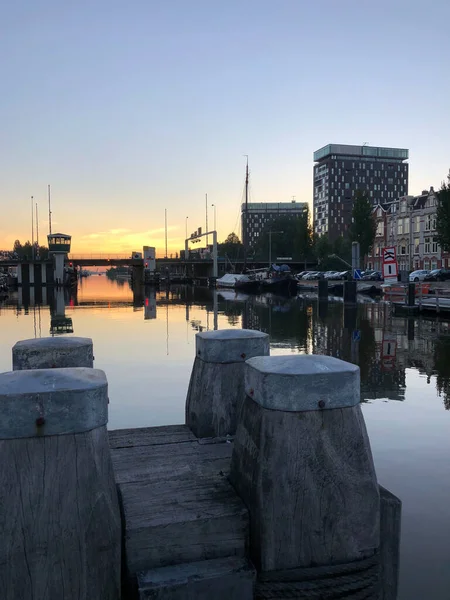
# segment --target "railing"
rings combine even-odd
[[[78,254],[70,253],[68,256],[69,260],[93,260],[97,259],[104,260],[134,260],[130,253],[122,254],[99,253],[87,254]]]

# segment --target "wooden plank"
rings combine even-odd
[[[201,445],[197,442],[147,446],[112,449],[111,452],[117,484],[148,480],[154,482],[170,480],[193,473],[207,477],[212,474],[221,472],[228,473],[232,450],[232,444],[228,443]]]
[[[125,543],[128,570],[130,574],[151,568],[186,562],[230,556],[244,556],[248,531],[248,514],[242,502],[237,496],[225,477],[211,481],[188,476],[175,480],[159,483],[140,482],[124,484],[120,487],[126,524]]]
[[[228,556],[244,556],[248,534],[248,512],[227,479],[233,445],[228,443],[202,445],[195,442],[119,449],[111,450],[122,503],[125,523],[125,542],[128,570],[131,575],[141,570],[185,562]]]
[[[125,448],[129,447],[178,443],[183,442],[191,442],[197,439],[190,429],[185,425],[173,425],[169,426],[162,426],[145,428],[131,429],[121,429],[109,431],[109,442],[111,448]]]
[[[256,574],[255,570],[247,558],[229,557],[195,562],[150,570],[139,574],[138,578],[139,600],[186,600],[190,599],[201,600],[253,600],[253,591]]]

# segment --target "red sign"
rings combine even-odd
[[[386,263],[390,263],[397,262],[396,255],[396,248],[394,247],[386,247],[384,248],[383,249],[383,262]]]
[[[383,275],[385,282],[396,282],[398,279],[398,266],[396,256],[396,250],[395,246],[393,247],[387,247],[383,248],[382,252],[383,262]]]

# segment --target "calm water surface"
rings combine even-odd
[[[319,308],[316,299],[236,296],[231,292],[214,292],[201,288],[184,287],[134,296],[127,282],[111,282],[103,276],[93,276],[82,281],[75,296],[46,297],[46,290],[14,295],[0,305],[0,371],[11,370],[11,347],[17,340],[54,333],[92,337],[94,341],[95,366],[107,372],[110,390],[110,429],[184,423],[184,403],[194,356],[196,332],[216,328],[256,328],[271,334],[271,353],[326,353],[360,365],[363,407],[379,481],[403,501],[403,514],[401,548],[400,599],[450,599],[450,442],[450,328],[447,322],[394,317],[387,305],[376,303],[361,303],[355,311],[346,311],[338,301]]]

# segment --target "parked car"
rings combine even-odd
[[[428,270],[418,270],[411,272],[409,276],[409,281],[411,282],[415,282],[424,281],[425,277],[431,272]]]
[[[361,279],[365,281],[383,281],[383,277],[381,273],[382,272],[374,271],[366,271],[362,277]]]
[[[441,268],[442,269],[435,269],[430,272],[424,277],[424,281],[445,281],[450,279],[450,270]]]
[[[303,271],[299,273],[294,276],[299,280],[300,280],[306,275],[310,272],[308,271]]]
[[[317,271],[314,271],[309,273],[303,277],[303,280],[315,280],[321,278],[322,274],[321,273]]]
[[[342,280],[348,280],[353,278],[352,271],[348,270],[338,273],[336,278]]]
[[[327,271],[326,273],[325,271],[323,278],[327,280],[332,280],[338,278],[339,272],[333,271]]]

